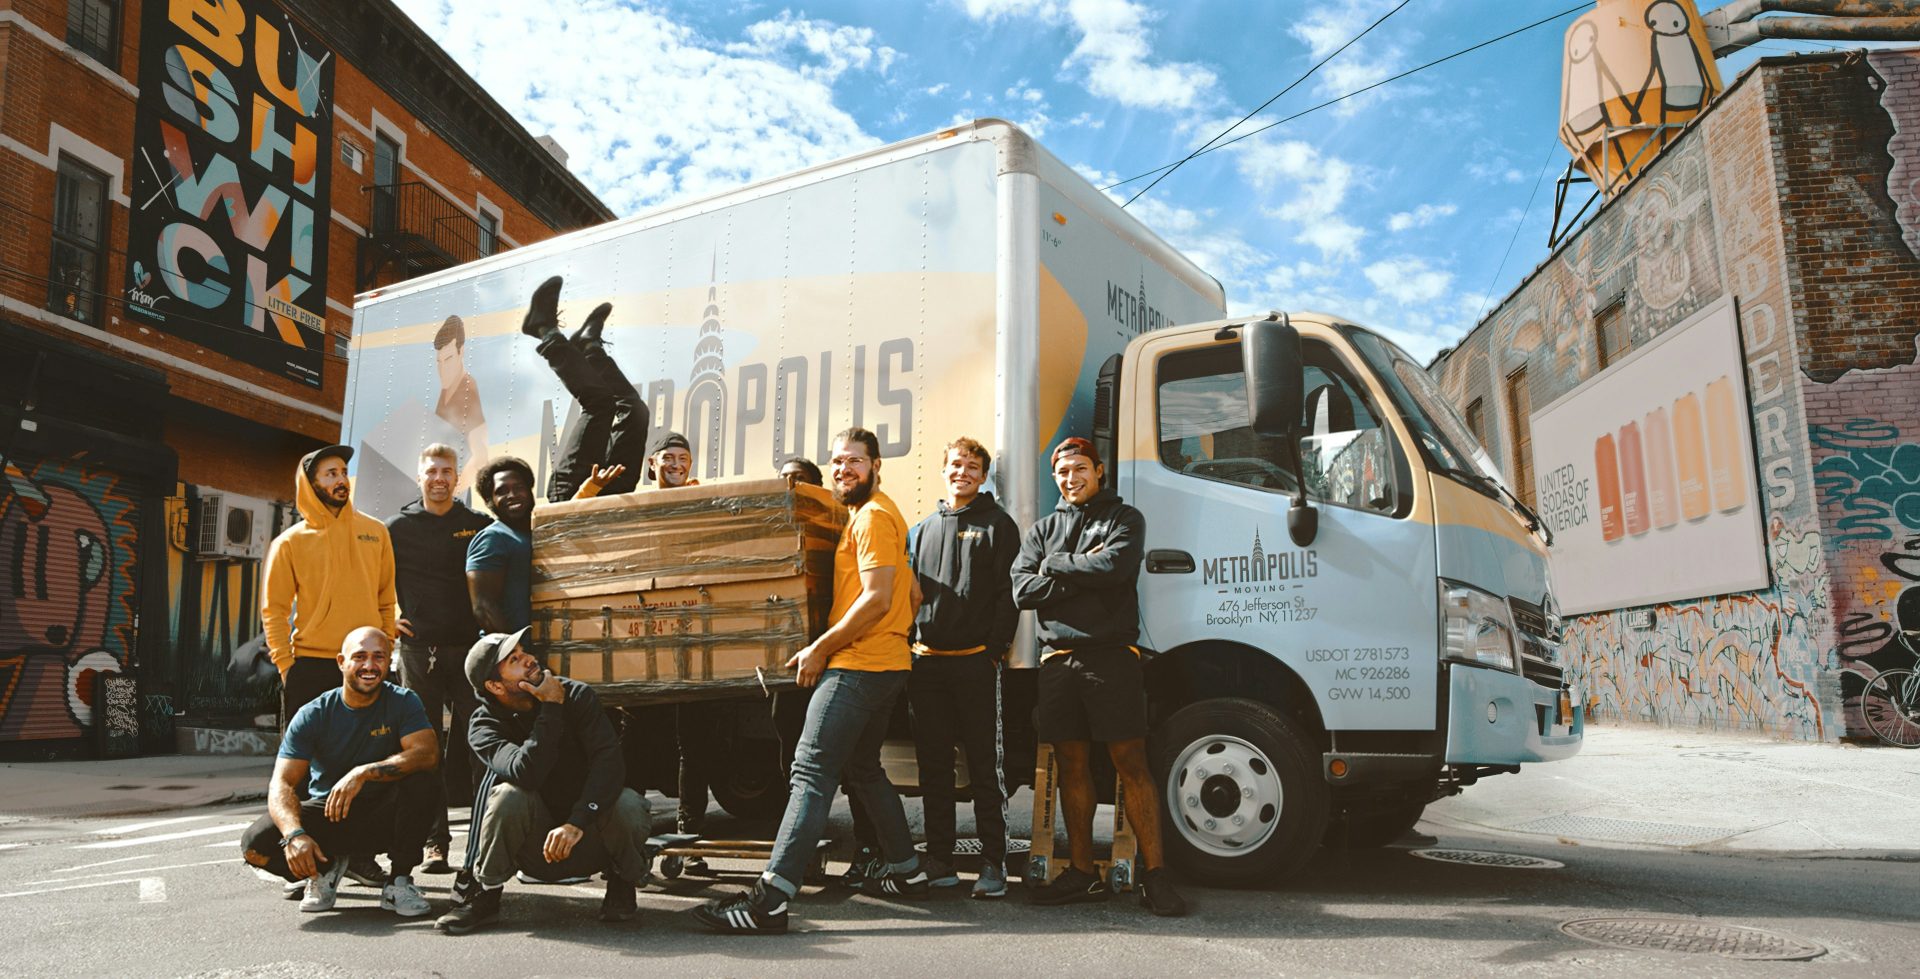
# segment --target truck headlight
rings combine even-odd
[[[1462,584],[1443,580],[1440,584],[1444,632],[1443,655],[1448,659],[1491,666],[1510,671],[1514,669],[1516,660],[1513,624],[1510,611],[1505,601],[1483,590]]]

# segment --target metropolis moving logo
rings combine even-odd
[[[1304,579],[1317,577],[1318,569],[1317,553],[1311,548],[1267,552],[1256,527],[1250,552],[1240,554],[1224,554],[1200,561],[1203,585],[1216,586],[1221,593],[1255,593],[1281,591],[1301,587]]]

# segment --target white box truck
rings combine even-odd
[[[966,433],[996,452],[992,487],[1016,521],[1028,526],[1058,499],[1045,465],[1046,447],[1073,433],[1101,441],[1111,483],[1147,516],[1149,553],[1139,582],[1154,754],[1163,781],[1170,853],[1193,875],[1216,882],[1271,882],[1299,865],[1325,837],[1353,846],[1387,843],[1412,825],[1427,803],[1487,775],[1577,752],[1584,728],[1580,702],[1557,666],[1559,630],[1538,523],[1512,496],[1422,368],[1379,335],[1331,316],[1297,313],[1226,319],[1220,285],[1014,126],[983,119],[727,193],[566,235],[358,297],[343,441],[354,446],[358,505],[383,517],[414,497],[413,460],[429,441],[529,459],[542,483],[570,402],[518,326],[534,285],[564,275],[563,314],[575,321],[602,300],[615,306],[603,336],[651,407],[653,427],[687,435],[702,482],[764,478],[793,455],[824,459],[830,434],[852,423],[879,434],[885,489],[915,521],[941,498],[941,447]],[[784,792],[763,704],[738,708],[713,789],[736,815],[777,808]],[[1029,781],[1035,648],[1025,627],[1007,678],[1008,778]],[[672,751],[629,763],[648,785],[672,786]],[[656,717],[648,730],[667,744],[672,726]]]

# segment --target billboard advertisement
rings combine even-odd
[[[134,320],[308,386],[320,387],[325,330],[333,62],[329,52],[277,7],[262,0],[228,0],[219,4],[154,1],[144,5],[127,264],[126,306]]]
[[[1623,608],[1753,590],[1769,584],[1742,355],[1733,301],[1723,300],[1703,310],[1532,416],[1532,442],[1540,513],[1554,534],[1550,563],[1557,597],[1567,613]]]

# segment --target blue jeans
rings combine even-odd
[[[881,853],[895,871],[912,870],[917,864],[902,803],[880,764],[880,753],[895,701],[906,686],[909,671],[872,672],[828,668],[814,692],[795,752],[791,777],[791,792],[767,871],[789,895],[797,892],[828,822],[832,800],[843,777],[849,797],[859,800],[874,822]]]

